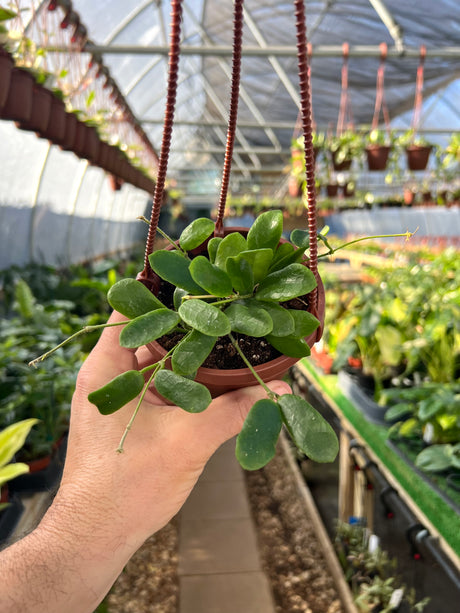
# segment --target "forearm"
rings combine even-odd
[[[92,613],[107,593],[137,546],[126,542],[124,537],[111,530],[111,526],[95,525],[91,510],[69,513],[58,500],[51,508],[36,530],[1,553],[0,558],[0,611],[7,613],[60,613],[67,611],[74,613]]]

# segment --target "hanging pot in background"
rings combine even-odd
[[[68,151],[73,150],[75,142],[77,130],[77,118],[75,114],[66,112],[66,118],[64,137],[61,146],[62,149]]]
[[[43,137],[48,139],[54,144],[60,145],[64,142],[66,126],[66,114],[65,105],[63,101],[53,95],[52,97],[50,115],[48,124],[42,135]]]
[[[3,119],[21,122],[26,122],[30,120],[32,110],[33,92],[33,88],[35,81],[33,75],[26,71],[18,68],[13,68],[11,72],[10,85],[6,101],[1,113]]]
[[[7,99],[10,86],[11,78],[11,73],[13,69],[14,65],[13,61],[10,55],[4,50],[0,46],[0,111],[4,106]]]
[[[17,124],[22,129],[32,131],[37,133],[40,135],[45,131],[48,125],[51,111],[52,95],[51,91],[36,83],[33,86],[33,98],[30,119],[27,121],[22,121]]]
[[[411,145],[406,148],[407,163],[409,170],[414,171],[422,171],[426,169],[431,151],[432,147],[430,146],[415,145]]]
[[[330,198],[332,198],[337,197],[338,193],[338,188],[339,188],[338,184],[327,184],[326,187],[327,196]]]
[[[386,169],[387,164],[391,146],[380,145],[376,144],[377,145],[370,145],[366,147],[367,162],[369,171],[382,171]]]

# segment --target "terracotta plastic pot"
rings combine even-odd
[[[98,135],[94,127],[89,126],[85,125],[85,137],[83,149],[81,156],[87,159],[92,163],[96,165],[97,161],[99,152],[100,142]]]
[[[331,152],[332,157],[332,161],[333,167],[335,171],[346,171],[350,170],[352,162],[352,159],[345,159],[341,162],[337,162],[337,157],[338,151],[336,152]]]
[[[30,120],[32,110],[34,78],[28,71],[17,68],[13,68],[11,72],[10,85],[7,98],[1,114],[3,119],[21,122],[26,122]]]
[[[66,123],[66,111],[64,102],[55,96],[53,96],[51,102],[51,108],[49,121],[46,129],[43,133],[43,136],[55,144],[59,145],[63,143],[65,139]]]
[[[288,191],[290,196],[294,198],[300,197],[302,194],[302,186],[296,176],[290,175],[288,181]]]
[[[369,171],[381,171],[386,169],[387,164],[389,155],[391,148],[390,146],[378,145],[370,145],[366,148],[367,162]]]
[[[8,96],[10,86],[11,78],[11,73],[14,67],[14,63],[11,57],[7,52],[0,48],[0,111],[4,106]]]
[[[79,157],[82,157],[84,152],[86,136],[86,128],[85,124],[78,120],[77,119],[76,131],[74,143],[73,148],[74,153]]]
[[[51,111],[52,93],[50,91],[38,84],[33,84],[33,99],[30,119],[27,121],[19,122],[19,128],[35,132],[41,135],[46,129],[48,125]]]
[[[404,190],[404,204],[407,206],[412,206],[415,200],[415,192],[409,189],[405,189],[407,190]]]
[[[344,197],[346,198],[350,198],[354,196],[355,192],[354,186],[353,186],[348,183],[347,183],[342,186],[342,192]]]
[[[416,171],[422,171],[426,169],[431,151],[432,147],[430,146],[421,146],[413,145],[406,148],[407,163],[409,170]]]
[[[215,397],[232,390],[253,385],[257,383],[252,373],[248,368],[232,369],[225,370],[199,367],[195,380],[208,388],[214,398]],[[298,358],[293,358],[285,356],[281,356],[264,364],[253,367],[258,375],[266,382],[283,377],[294,364],[298,362]],[[310,348],[321,338],[324,324],[325,308],[325,296],[324,287],[318,275],[317,298],[316,305],[310,311],[320,320],[320,326],[315,332],[305,339]],[[166,354],[166,350],[155,341],[147,345],[155,361],[159,360]],[[225,236],[233,232],[239,232],[245,236],[249,233],[247,228],[231,227],[224,230]],[[204,251],[207,245],[207,241],[192,253],[197,254]],[[155,274],[156,279],[151,283],[159,288],[159,279]],[[170,360],[165,365],[170,369]],[[168,250],[173,249],[172,245],[168,246]],[[280,242],[286,242],[283,238]]]
[[[78,121],[75,114],[66,112],[66,119],[64,137],[61,146],[62,149],[68,151],[73,150],[75,142],[77,131],[77,125]]]
[[[337,196],[338,194],[338,184],[328,184],[327,186],[326,184],[326,189],[327,195],[329,198],[333,198]]]

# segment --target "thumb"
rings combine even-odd
[[[251,408],[256,401],[267,397],[267,392],[259,385],[243,388],[224,394],[213,400],[208,409],[199,415],[200,421],[195,422],[195,434],[201,441],[204,449],[211,455],[226,441],[239,433]],[[267,384],[270,390],[280,395],[293,393],[290,386],[282,380],[276,380]]]

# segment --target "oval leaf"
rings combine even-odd
[[[308,357],[310,354],[310,348],[304,339],[298,339],[297,337],[291,336],[278,337],[271,334],[266,336],[266,340],[276,349],[285,356],[296,358]]]
[[[274,456],[276,451],[276,444],[282,425],[282,421],[278,405],[274,401],[267,399],[263,399],[256,402],[252,407],[237,438],[236,445],[236,456],[241,466],[247,470],[256,470],[261,468],[267,464]]]
[[[0,468],[7,464],[12,460],[15,454],[23,445],[32,427],[40,421],[34,418],[29,418],[12,424],[0,431]]]
[[[278,401],[282,414],[284,422],[296,446],[315,462],[332,462],[335,458],[338,452],[338,442],[336,434],[328,422],[307,401],[300,397],[287,394],[280,397]]]
[[[243,259],[243,260],[247,261],[252,271],[254,282],[256,284],[266,277],[270,265],[272,260],[273,254],[272,250],[267,248],[243,251],[234,258],[238,262]]]
[[[204,256],[199,256],[194,258],[190,266],[190,273],[194,281],[211,294],[220,297],[225,297],[231,295],[233,289],[231,280],[225,271],[213,264]]]
[[[312,272],[306,267],[301,264],[294,263],[279,271],[269,274],[266,278],[262,280],[256,293],[255,297],[260,300],[275,300],[279,302],[285,301],[300,296],[307,294],[313,290],[316,286],[316,280]]]
[[[171,363],[173,371],[180,375],[187,376],[192,375],[202,364],[212,350],[217,339],[217,337],[203,334],[197,330],[192,330],[178,345],[174,351],[171,358]]]
[[[112,308],[130,319],[133,319],[148,312],[165,307],[142,282],[132,279],[123,279],[114,284],[109,290],[107,296],[108,301]]]
[[[199,299],[192,299],[184,302],[179,309],[179,314],[185,323],[203,333],[210,336],[223,336],[229,334],[231,330],[230,322],[224,313],[217,308]]]
[[[197,218],[183,230],[179,238],[179,243],[182,248],[187,251],[194,249],[199,246],[214,232],[215,226],[214,222],[207,218]]]
[[[143,375],[139,371],[131,370],[117,376],[103,387],[89,394],[88,399],[91,403],[95,404],[101,414],[106,415],[113,413],[121,408],[139,395],[145,384]]]
[[[210,392],[206,387],[199,383],[181,376],[169,370],[160,370],[155,377],[154,381],[157,391],[165,398],[169,401],[187,411],[193,413],[197,413],[201,412],[207,408],[212,400]]]
[[[182,298],[187,295],[189,295],[187,291],[179,287],[176,287],[174,291],[173,298],[174,309],[177,311],[182,303],[183,302]]]
[[[233,288],[240,294],[251,294],[254,288],[254,278],[251,267],[248,261],[242,258],[238,259],[230,256],[226,261],[226,267],[227,273],[231,280]]]
[[[217,250],[215,264],[224,270],[226,270],[227,258],[236,256],[241,252],[247,250],[247,241],[239,232],[233,232],[235,233],[228,234],[220,243]]]
[[[293,263],[301,262],[304,256],[304,251],[300,249],[294,249],[291,253],[287,254],[282,258],[278,260],[275,264],[272,263],[269,270],[270,273],[275,272],[284,268]]]
[[[296,246],[303,251],[309,248],[309,234],[308,230],[295,229],[291,232],[290,237],[290,241]]]
[[[270,316],[273,322],[273,328],[271,332],[271,336],[280,337],[288,336],[294,334],[294,320],[290,313],[291,311],[284,308],[276,303],[270,302],[259,301],[260,305]]]
[[[315,331],[319,327],[320,323],[318,319],[308,311],[304,311],[292,309],[288,310],[294,321],[295,328],[293,334],[294,337],[303,338],[307,337]]]
[[[416,458],[415,462],[415,466],[427,472],[440,472],[450,467],[452,463],[451,454],[452,456],[452,445],[433,445],[420,452]]]
[[[232,303],[225,311],[225,315],[229,318],[232,331],[255,337],[260,337],[265,336],[270,333],[273,328],[273,322],[270,316],[264,309],[259,307],[248,301],[244,304],[238,303]]]
[[[164,308],[147,313],[136,318],[127,324],[120,333],[120,345],[129,348],[136,348],[147,344],[169,332],[179,323],[180,318],[177,312]]]
[[[219,244],[224,240],[220,237],[212,237],[208,242],[208,247],[207,245],[208,250],[209,258],[212,263],[215,263],[216,255]]]
[[[281,237],[283,228],[283,216],[281,210],[274,210],[272,211],[268,211],[259,215],[254,222],[248,233],[247,238],[248,249],[253,250],[253,249],[268,248],[275,250]]]
[[[161,278],[176,286],[181,288],[192,294],[202,294],[206,293],[204,289],[199,286],[192,278],[189,269],[191,261],[183,255],[177,251],[160,250],[153,253],[149,256],[149,261],[152,268]]]

